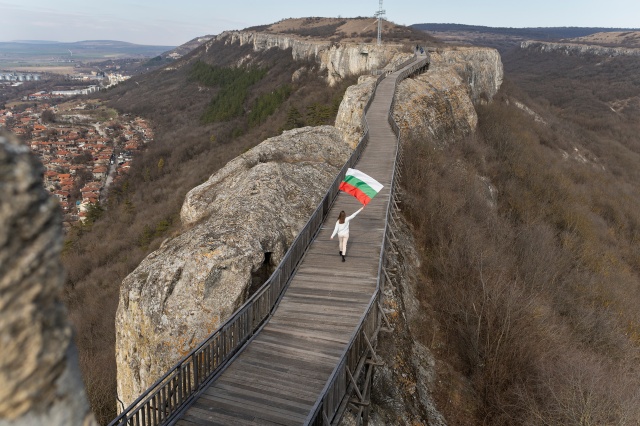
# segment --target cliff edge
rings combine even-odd
[[[408,59],[412,55],[403,44],[389,44],[379,45],[368,43],[334,43],[327,41],[307,39],[289,34],[277,34],[247,31],[229,31],[221,34],[214,40],[221,41],[227,44],[252,45],[254,51],[267,50],[271,48],[276,48],[284,50],[291,49],[293,59],[297,61],[313,61],[319,64],[320,70],[327,72],[327,80],[329,84],[333,85],[348,76],[360,75],[378,69],[392,68]]]
[[[491,101],[500,88],[503,78],[503,67],[499,53],[493,48],[453,48],[430,52],[431,62],[428,72],[412,78],[407,78],[399,84],[394,112],[395,119],[406,137],[413,135],[428,135],[441,143],[451,139],[471,133],[475,129],[478,120],[474,105],[479,103]]]
[[[564,42],[551,42],[529,41],[523,41],[520,45],[521,49],[531,50],[538,52],[558,52],[567,55],[574,55],[578,56],[589,55],[610,57],[625,56],[640,56],[640,48],[630,47],[616,47],[587,44]]]
[[[180,235],[165,242],[159,249],[152,253],[123,281],[116,319],[116,357],[118,369],[118,394],[126,406],[197,344],[211,333],[245,301],[251,291],[257,289],[269,276],[319,203],[352,151],[334,126],[302,128],[284,132],[281,136],[268,139],[232,161],[207,181],[189,192],[182,207],[181,216],[185,231]]]

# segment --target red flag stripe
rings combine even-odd
[[[365,206],[371,201],[371,198],[366,194],[356,187],[347,183],[343,181],[340,185],[339,189],[353,196]]]

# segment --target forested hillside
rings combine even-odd
[[[412,226],[421,252],[421,281],[418,286],[424,316],[416,339],[434,352],[437,372],[436,397],[438,407],[450,425],[574,425],[637,424],[640,419],[640,247],[640,144],[638,59],[579,57],[518,51],[503,57],[507,81],[492,104],[478,107],[479,123],[475,136],[443,143],[418,136],[408,143],[406,157],[404,211]]]
[[[121,113],[138,115],[150,120],[156,139],[133,163],[130,174],[111,188],[107,203],[91,211],[90,221],[86,225],[73,227],[67,237],[63,259],[67,270],[66,300],[75,329],[83,374],[93,410],[103,424],[115,417],[115,387],[114,320],[120,285],[125,276],[135,268],[145,256],[180,228],[179,211],[187,191],[198,185],[236,156],[283,130],[310,125],[333,124],[344,90],[353,81],[347,80],[335,87],[328,87],[325,78],[318,73],[316,63],[293,62],[290,51],[273,49],[260,53],[253,52],[251,47],[213,43],[208,49],[203,46],[164,69],[137,77],[99,96]]]

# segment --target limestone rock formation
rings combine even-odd
[[[358,84],[348,87],[339,108],[336,119],[335,126],[342,132],[343,138],[352,148],[356,147],[361,138],[364,133],[362,119],[364,115],[364,109],[374,92],[377,77],[372,75],[364,75],[359,78]]]
[[[432,69],[451,68],[465,81],[468,86],[471,99],[474,104],[483,101],[491,101],[499,89],[502,84],[504,71],[500,56],[497,50],[490,48],[468,47],[459,47],[430,53]]]
[[[268,140],[233,160],[206,182],[189,192],[182,207],[181,216],[185,229],[182,234],[165,242],[160,248],[148,256],[122,283],[119,305],[116,317],[116,357],[118,373],[118,395],[128,405],[181,357],[218,327],[246,298],[251,287],[259,285],[280,261],[286,251],[319,203],[351,152],[338,130],[332,126],[290,130]]]
[[[226,31],[217,36],[216,40],[223,41],[228,44],[237,43],[241,45],[252,44],[254,51],[267,50],[274,47],[284,50],[291,48],[293,59],[302,61],[316,58],[320,52],[330,48],[332,42],[320,40],[307,40],[290,35],[280,34],[269,34],[257,32],[245,31]]]
[[[477,124],[477,116],[467,90],[467,86],[457,74],[445,69],[432,69],[428,74],[405,80],[398,88],[396,105],[394,111],[396,121],[402,129],[406,129],[411,134],[420,135],[427,134],[437,140],[441,140],[455,134],[460,135],[469,134]]]
[[[278,34],[244,31],[228,31],[219,35],[215,40],[229,44],[238,43],[242,46],[250,43],[255,51],[266,50],[274,47],[285,50],[291,48],[293,60],[312,60],[318,62],[321,70],[327,70],[329,84],[333,85],[347,76],[358,75],[366,73],[376,69],[382,69],[391,64],[400,63],[409,58],[412,54],[405,51],[402,45],[384,44],[386,45],[347,43],[335,44],[329,41],[311,40],[288,34]]]
[[[368,45],[356,44],[341,44],[334,45],[329,49],[321,52],[319,59],[322,69],[326,67],[328,71],[328,83],[332,85],[344,78],[351,75],[357,75],[369,72],[378,69],[386,69],[394,64],[398,64],[406,60],[413,54],[411,53],[402,52],[402,46],[366,44]]]
[[[95,423],[89,409],[79,371],[76,349],[71,339],[71,330],[61,298],[64,277],[60,257],[62,238],[61,214],[56,203],[42,185],[43,168],[27,147],[0,135],[0,343],[0,425],[82,425]]]
[[[568,55],[585,55],[608,56],[612,57],[619,56],[640,56],[640,48],[607,47],[603,46],[583,44],[546,42],[532,41],[523,41],[520,46],[523,49],[541,52],[559,52]]]
[[[473,131],[477,124],[477,116],[474,105],[480,102],[491,100],[498,90],[502,82],[503,70],[499,54],[494,49],[478,48],[457,48],[431,53],[431,62],[428,72],[413,78],[406,79],[399,84],[394,112],[394,117],[407,136],[414,135],[428,135],[436,140],[444,141],[466,135]]]

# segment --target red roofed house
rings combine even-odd
[[[55,193],[53,194],[62,202],[68,201],[68,198],[70,194],[68,191],[64,191],[61,190],[53,192]]]
[[[105,176],[106,178],[107,171],[107,167],[103,166],[98,166],[93,169],[93,175],[95,179],[103,179]]]

